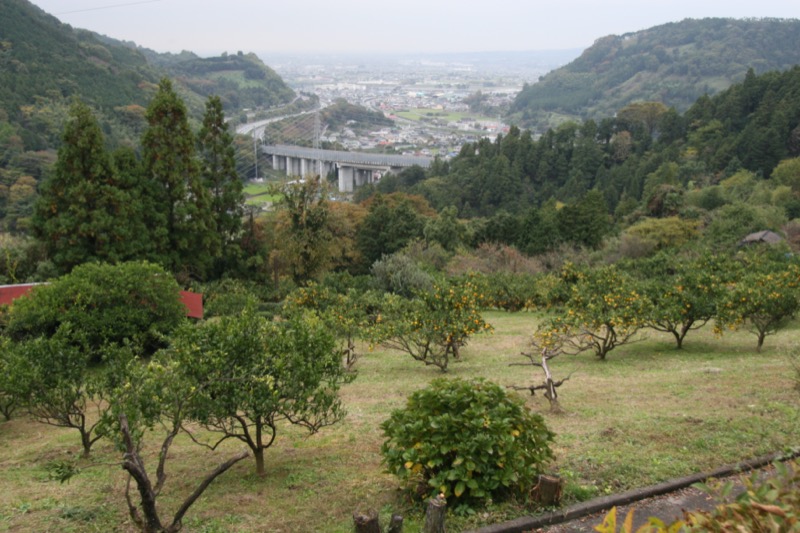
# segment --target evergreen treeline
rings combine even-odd
[[[43,247],[54,272],[65,273],[86,262],[114,263],[145,259],[158,263],[184,280],[218,277],[225,265],[236,261],[243,209],[242,183],[237,175],[231,137],[227,130],[220,99],[214,96],[208,100],[202,128],[196,137],[190,129],[186,106],[165,77],[147,110],[147,126],[141,140],[141,158],[130,149],[120,149],[112,153],[107,152],[100,126],[87,105],[78,102],[71,108],[53,174],[43,184],[32,219],[32,232]]]
[[[244,108],[264,108],[291,102],[295,95],[291,89],[253,54],[241,54],[202,59],[190,53],[160,55],[126,43],[63,24],[26,0],[4,0],[0,5],[0,223],[3,231],[28,232],[37,187],[53,165],[57,148],[74,99],[78,98],[90,107],[103,133],[106,147],[136,146],[147,125],[145,108],[157,91],[159,79],[166,76],[175,80],[176,88],[187,107],[190,120],[196,127],[204,113],[204,102],[210,95],[218,95],[228,114],[236,113]]]
[[[773,174],[780,161],[800,156],[800,66],[784,72],[772,72],[757,76],[749,70],[743,82],[715,96],[702,96],[684,115],[657,103],[636,103],[621,109],[615,118],[580,123],[570,122],[535,139],[531,133],[514,128],[494,141],[484,140],[463,146],[459,155],[446,164],[438,162],[428,172],[427,179],[405,180],[409,173],[376,186],[378,192],[406,191],[423,195],[436,210],[455,205],[461,218],[483,218],[486,224],[474,224],[476,239],[514,244],[530,253],[545,251],[565,242],[595,247],[612,227],[606,222],[614,214],[618,222],[633,223],[640,219],[678,217],[704,227],[710,224],[713,213],[726,205],[748,201],[749,206],[760,204],[777,210],[769,229],[779,229],[775,220],[790,220],[800,216],[800,192],[795,175],[789,169],[773,180]]]

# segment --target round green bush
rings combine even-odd
[[[386,438],[382,446],[382,454],[389,471],[400,477],[414,493],[423,497],[442,493],[456,506],[470,506],[490,498],[497,499],[516,491],[525,491],[533,485],[544,463],[553,457],[549,445],[554,436],[539,415],[530,412],[516,395],[509,396],[503,388],[487,380],[436,379],[426,388],[411,394],[405,408],[393,411],[388,419],[380,425]]]

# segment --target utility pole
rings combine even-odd
[[[257,140],[257,136],[256,132],[257,128],[253,128],[253,134],[254,152],[255,170],[255,174],[254,178],[257,180],[259,178],[258,171],[258,159]]]
[[[322,178],[322,162],[320,150],[321,124],[320,125],[319,107],[315,110],[314,119],[314,130],[313,147],[316,152],[317,158],[317,173],[321,180]]]

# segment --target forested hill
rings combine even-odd
[[[746,19],[709,18],[700,20],[689,19],[619,36],[608,36],[599,39],[575,61],[546,75],[537,83],[525,86],[512,105],[510,113],[516,123],[523,127],[531,127],[541,132],[566,120],[609,117],[629,103],[639,101],[656,101],[684,112],[699,96],[716,93],[743,79],[750,67],[757,73],[787,69],[800,63],[800,19]]]
[[[190,52],[183,52],[179,54],[160,54],[149,49],[139,48],[151,64],[165,69],[175,78],[192,91],[203,96],[216,95],[221,96],[226,109],[255,108],[266,108],[276,105],[287,103],[295,97],[294,92],[273,69],[267,66],[253,53],[244,54],[240,51],[235,54],[224,54],[218,57],[202,58]]]
[[[72,97],[79,97],[93,108],[112,143],[134,144],[144,123],[144,109],[155,91],[159,78],[172,76],[195,119],[200,119],[205,98],[212,93],[221,95],[229,115],[245,107],[270,106],[291,101],[295,94],[276,74],[251,53],[203,59],[190,53],[162,55],[67,25],[25,0],[1,0],[0,5],[0,169],[23,168],[35,176],[35,169],[25,169],[31,154],[57,146]]]
[[[566,123],[535,140],[531,132],[514,128],[493,142],[486,139],[463,146],[460,154],[449,162],[436,161],[425,177],[403,174],[392,180],[382,180],[375,187],[378,192],[403,191],[423,195],[436,210],[452,208],[459,216],[489,220],[486,226],[492,233],[482,238],[516,245],[527,253],[542,253],[563,241],[597,247],[608,230],[609,213],[622,225],[640,219],[674,219],[688,228],[712,227],[721,215],[727,236],[717,235],[709,242],[729,244],[758,229],[780,230],[784,222],[800,218],[800,65],[785,72],[747,73],[743,81],[714,96],[703,96],[683,114],[657,103],[632,103],[611,118]],[[537,229],[526,230],[518,242],[512,227],[529,218]],[[556,230],[541,221],[561,219],[563,228]],[[589,212],[594,219],[580,218]]]

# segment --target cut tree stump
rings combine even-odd
[[[355,529],[355,533],[382,533],[379,521],[379,517],[377,511],[373,509],[369,509],[366,513],[359,511],[354,512],[353,518]]]
[[[404,520],[402,516],[397,514],[393,514],[388,528],[387,533],[402,533],[403,529],[403,522]]]
[[[426,515],[423,533],[445,533],[446,500],[443,494],[439,494],[438,496],[429,500]]]
[[[539,475],[538,482],[531,492],[532,499],[541,505],[546,507],[559,505],[561,496],[563,483],[560,477],[556,476]]]

